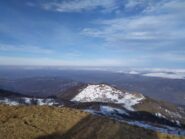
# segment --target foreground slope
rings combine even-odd
[[[75,139],[83,139],[81,138],[88,139],[107,139],[111,138],[118,139],[139,139],[143,138],[148,139],[185,139],[185,137],[179,137],[177,136],[164,134],[129,125],[125,123],[120,123],[116,121],[103,117],[91,115],[85,112],[69,108],[64,107],[58,108],[59,107],[37,106],[16,106],[0,105],[0,138],[5,139],[53,139],[51,138],[57,139],[61,138],[68,139],[72,138]]]
[[[56,96],[44,98],[19,96],[14,93],[7,96],[3,94],[7,94],[0,90],[0,103],[4,104],[13,105],[44,105],[60,107],[69,107],[83,110],[92,114],[102,116],[113,119],[120,122],[144,128],[147,130],[153,130],[154,132],[158,132],[177,135],[185,136],[185,111],[183,107],[177,106],[163,102],[157,101],[147,97],[139,93],[135,93],[124,90],[120,90],[112,86],[105,84],[83,84],[72,87],[68,90],[64,92],[60,93]]]

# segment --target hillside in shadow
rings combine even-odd
[[[179,137],[171,135],[163,134],[156,132],[133,126],[115,121],[102,116],[94,116],[82,111],[70,108],[63,107],[59,108],[60,107],[38,106],[14,106],[0,105],[0,138],[3,139],[144,139],[142,138],[149,139],[184,139]]]
[[[144,137],[147,139],[158,139],[158,135],[154,132],[145,130],[141,128],[134,127],[127,125],[118,123],[118,122],[101,117],[97,118],[89,115],[90,116],[88,116],[84,118],[69,130],[64,134],[62,134],[58,132],[48,135],[41,136],[35,139],[38,139],[82,139],[138,139],[136,138],[140,139]]]

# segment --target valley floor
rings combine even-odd
[[[0,138],[3,139],[185,139],[185,137],[181,137],[173,135],[169,135],[156,132],[137,127],[129,125],[125,123],[120,123],[116,121],[100,116],[96,116],[82,111],[70,108],[64,107],[35,106],[16,106],[0,105]]]

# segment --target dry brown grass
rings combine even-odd
[[[93,116],[81,111],[69,108],[62,107],[62,108],[43,106],[14,106],[0,105],[0,139],[61,139],[66,139],[70,138],[77,139],[95,139],[93,138],[102,139],[185,139],[185,138],[163,134],[157,133],[151,131],[121,123],[102,117]]]

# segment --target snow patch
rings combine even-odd
[[[158,113],[154,114],[158,117],[163,118],[167,118],[165,116],[160,113]]]
[[[50,106],[59,104],[53,99],[49,99],[35,98],[30,98],[24,97],[22,98],[6,98],[0,99],[0,103],[10,105],[12,106],[17,105],[22,105],[20,104],[27,105],[40,105],[40,106],[44,105],[48,105]]]
[[[31,100],[32,99],[28,98],[25,97],[24,99],[26,104],[31,104]]]
[[[10,99],[6,98],[2,100],[0,100],[0,103],[9,105],[14,106],[19,105],[19,103],[15,101],[11,101]]]
[[[173,117],[178,118],[180,118],[181,120],[182,117],[179,113],[175,112],[177,113],[173,112],[169,111],[170,110],[165,109],[165,112],[171,116],[169,117],[175,118]]]
[[[177,120],[176,119],[176,124],[180,126],[181,126],[180,122]]]
[[[100,84],[102,85],[89,85],[84,89],[70,101],[85,102],[108,102],[112,103],[121,104],[127,109],[133,111],[134,111],[133,106],[139,103],[146,98],[141,94],[132,94],[127,92],[123,92],[112,87],[104,84]]]
[[[108,115],[116,114],[125,115],[129,115],[127,112],[121,109],[115,108],[108,106],[100,106],[100,110],[103,114]]]
[[[146,123],[141,121],[127,121],[128,124],[133,125],[134,125],[145,128],[145,129],[149,129],[155,131],[157,131],[163,133],[172,134],[185,136],[185,130],[183,130],[178,128],[168,127],[170,126],[159,127],[152,125]]]
[[[100,106],[100,110],[99,111],[97,110],[87,109],[83,111],[85,111],[95,115],[102,115],[102,114],[111,118],[112,119],[118,120],[118,121],[126,123],[130,125],[132,125],[140,127],[147,129],[148,129],[159,132],[164,133],[178,135],[185,136],[185,130],[181,129],[182,128],[177,128],[164,125],[158,125],[160,126],[154,125],[151,123],[147,123],[143,121],[135,121],[121,120],[119,116],[119,114],[124,114],[129,115],[128,113],[123,110],[115,108],[114,108],[107,106]],[[180,122],[178,121],[173,121],[175,122],[180,124]],[[118,115],[116,115],[115,110],[117,111]],[[162,115],[158,113],[157,115],[161,115],[160,116]]]

